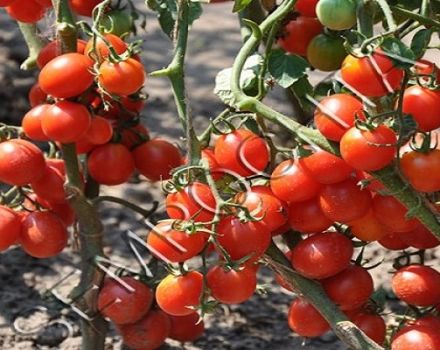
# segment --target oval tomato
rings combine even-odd
[[[0,205],[0,252],[5,250],[17,242],[21,231],[21,221],[19,215],[15,212],[4,205]]]
[[[69,3],[72,10],[79,15],[89,17],[91,17],[94,8],[104,0],[69,0]]]
[[[204,324],[203,319],[202,320],[196,311],[190,314],[185,316],[169,316],[171,323],[171,329],[169,337],[172,339],[182,342],[192,342],[196,340],[202,336],[204,332],[205,328]]]
[[[41,69],[50,61],[56,57],[63,54],[62,49],[61,40],[55,40],[50,42],[40,50],[37,59],[37,66]],[[86,42],[80,39],[77,39],[77,53],[82,54],[84,53],[85,45],[86,47]]]
[[[440,149],[434,149],[427,152],[410,151],[404,154],[401,158],[400,164],[402,172],[414,189],[421,192],[435,192],[440,190]]]
[[[63,173],[54,167],[47,165],[45,169],[44,174],[37,180],[32,182],[31,185],[32,189],[36,195],[52,203],[56,203],[61,204],[66,201],[66,194],[64,189],[65,177],[64,173]]]
[[[43,18],[46,9],[37,2],[33,0],[26,0],[25,7],[22,1],[15,1],[10,4],[6,9],[9,16],[18,21],[25,23],[35,23],[39,21],[39,20]]]
[[[26,135],[28,137],[32,140],[37,141],[48,141],[49,139],[44,132],[42,128],[42,119],[52,105],[47,104],[40,104],[28,111],[25,115],[22,120],[22,125],[23,131]]]
[[[38,83],[35,83],[31,88],[28,95],[29,103],[31,107],[35,107],[38,105],[45,103],[47,99],[47,95],[41,88]]]
[[[100,145],[108,143],[112,139],[113,135],[113,131],[112,124],[108,120],[104,118],[99,116],[94,116],[91,120],[90,126],[85,135],[87,140],[94,145]]]
[[[322,71],[334,71],[340,69],[342,63],[347,55],[344,45],[344,40],[340,37],[323,34],[319,34],[311,40],[307,48],[307,59],[313,67]]]
[[[288,314],[288,323],[290,328],[299,335],[303,337],[316,337],[321,336],[331,329],[328,323],[318,311],[315,307],[302,298],[296,298],[290,306]]]
[[[351,321],[371,339],[377,343],[377,344],[382,345],[384,342],[386,334],[386,325],[384,319],[379,315],[363,311],[358,311],[350,316]]]
[[[351,232],[355,237],[359,239],[367,242],[380,240],[390,233],[390,229],[384,226],[377,218],[373,210],[371,208],[365,215],[355,220],[348,222]]]
[[[88,41],[84,49],[84,54],[92,58],[96,59],[96,61],[101,62],[105,59],[110,55],[110,50],[106,43],[101,38],[97,37],[95,44],[93,38]],[[122,39],[115,35],[111,34],[105,34],[104,38],[111,46],[118,55],[123,54],[127,50],[128,46]],[[95,53],[94,51],[95,46]]]
[[[320,0],[317,5],[316,8],[317,17],[322,24],[330,29],[338,31],[343,30],[349,29],[356,25],[357,18],[356,13],[357,5],[356,1],[352,0]]]
[[[290,227],[294,230],[299,231],[303,233],[316,233],[321,232],[325,230],[333,224],[333,222],[325,216],[321,209],[320,204],[318,198],[313,198],[303,202],[295,202],[289,204],[288,213]]]

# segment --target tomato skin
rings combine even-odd
[[[188,220],[191,219],[200,222],[206,222],[210,221],[214,218],[216,209],[216,201],[212,192],[209,186],[200,182],[194,182],[177,192],[168,194],[166,198],[166,209],[168,216],[172,219]]]
[[[41,121],[42,130],[47,137],[52,140],[63,143],[71,143],[79,141],[87,132],[91,124],[91,115],[85,106],[78,103],[67,101],[60,101],[48,108],[42,116]]]
[[[428,132],[440,127],[440,93],[418,85],[414,85],[405,90],[403,98],[403,113],[407,114],[411,114],[414,119],[417,122],[419,131]]]
[[[440,245],[439,239],[435,236],[426,228],[422,225],[418,225],[414,230],[407,232],[403,232],[399,234],[400,239],[410,246],[417,249],[431,249]]]
[[[410,323],[412,324],[420,326],[426,326],[438,329],[440,329],[440,317],[432,315],[426,315]]]
[[[391,350],[436,350],[440,348],[440,336],[437,330],[433,329],[432,327],[415,325],[409,325],[402,328],[399,332],[395,334],[391,342]]]
[[[267,145],[264,139],[250,131],[245,129],[238,129],[230,133],[221,136],[216,140],[214,150],[216,160],[221,167],[244,177],[263,171],[267,165],[269,160],[269,153]]]
[[[387,227],[394,232],[405,232],[410,231],[414,229],[419,225],[419,221],[413,218],[411,219],[406,219],[405,216],[408,210],[399,202],[393,196],[388,196],[376,195],[373,199],[373,209],[379,221]]]
[[[19,215],[15,212],[7,207],[0,204],[0,252],[6,250],[12,245],[16,243],[19,237],[21,230],[21,221]]]
[[[69,0],[69,3],[72,10],[79,15],[87,17],[91,17],[94,8],[104,0]]]
[[[362,94],[368,97],[378,97],[383,96],[395,91],[399,88],[403,75],[403,70],[400,69],[393,66],[393,61],[380,51],[376,51],[372,56],[367,57],[357,58],[351,55],[347,56],[342,64],[341,71],[342,80]],[[374,59],[381,72],[377,72],[371,62]]]
[[[92,61],[82,54],[76,53],[68,53],[57,57],[48,62],[42,69],[39,76],[38,81],[41,88],[44,92],[57,98],[69,98],[79,95],[87,90],[92,84],[94,80],[94,77],[91,72],[92,66]]]
[[[290,328],[299,335],[303,337],[317,337],[321,336],[330,330],[330,326],[320,313],[310,303],[305,300],[301,298],[296,298],[290,306],[288,314],[288,323]]]
[[[322,184],[330,184],[337,183],[349,178],[352,173],[355,170],[342,159],[324,150],[318,150],[310,155],[299,159],[298,162],[300,167],[317,181]]]
[[[269,245],[271,240],[271,234],[267,226],[259,222],[242,222],[236,217],[229,216],[222,219],[217,226],[217,231],[218,235],[217,239],[221,246],[223,247],[233,260],[238,260],[247,256],[251,255],[250,259],[246,261],[250,263],[257,261],[262,256]]]
[[[281,162],[273,171],[270,180],[270,186],[273,193],[280,199],[287,202],[301,202],[315,197],[319,192],[322,186],[310,176],[299,166],[297,161],[291,159]]]
[[[373,210],[371,208],[365,215],[355,220],[348,222],[352,234],[357,238],[364,241],[368,242],[380,240],[390,233],[390,230],[383,225],[377,218]]]
[[[188,315],[194,312],[190,307],[194,307],[199,305],[202,292],[203,282],[203,275],[196,271],[191,271],[182,276],[177,276],[169,275],[162,280],[157,287],[156,292],[156,300],[160,308],[168,314],[175,316],[183,316]]]
[[[217,161],[215,157],[214,149],[212,148],[206,148],[201,151],[201,158],[206,161],[208,162],[209,169],[214,180],[218,180],[223,177],[224,173],[221,170],[221,168]]]
[[[308,17],[316,17],[316,6],[319,0],[297,0],[295,4],[294,9],[298,12],[303,16]]]
[[[104,118],[99,116],[95,116],[91,121],[90,126],[86,133],[85,137],[86,137],[88,141],[94,145],[100,145],[108,143],[112,139],[113,135],[113,131],[112,124],[108,120]]]
[[[35,145],[27,141],[19,139],[12,139],[0,143],[0,181],[13,186],[21,186],[26,185],[40,178],[43,174],[46,166],[43,152]]]
[[[38,105],[45,103],[47,98],[47,94],[41,89],[38,83],[35,83],[31,88],[28,95],[29,103],[31,107],[35,107]]]
[[[45,46],[41,50],[38,55],[37,60],[37,66],[41,69],[50,61],[56,57],[63,54],[62,50],[61,41],[59,40],[55,40],[50,42]],[[77,53],[83,54],[86,44],[85,40],[77,39]]]
[[[121,138],[120,143],[124,145],[131,150],[136,147],[141,145],[149,140],[149,132],[147,128],[143,125],[139,123],[139,124],[129,128],[124,128],[120,133]]]
[[[314,233],[321,232],[325,230],[333,224],[333,222],[325,216],[321,209],[318,198],[313,198],[303,202],[298,202],[290,203],[288,211],[289,221],[290,227],[294,230],[299,231],[303,233]]]
[[[363,182],[363,187],[373,192],[379,192],[385,190],[384,186],[380,181],[376,179],[371,175],[365,172],[360,171],[356,171],[356,179]]]
[[[102,62],[105,59],[110,55],[110,50],[102,39],[98,37],[95,44],[96,46],[96,53],[97,57],[93,57],[93,38],[88,41],[84,49],[84,54],[92,58],[96,58],[98,62]],[[122,39],[115,35],[111,34],[105,34],[104,37],[110,44],[118,55],[123,54],[127,50],[128,46]]]
[[[397,138],[394,132],[388,127],[384,125],[380,125],[376,129],[372,130],[366,131],[353,127],[344,134],[340,141],[340,150],[342,158],[350,165],[357,170],[372,171],[382,169],[393,161],[396,151],[396,146]]]
[[[128,11],[116,10],[111,10],[105,14],[102,20],[102,28],[105,33],[110,33],[116,35],[120,37],[128,34],[132,31],[133,25],[133,19]]]
[[[424,265],[409,265],[398,270],[394,275],[392,279],[392,288],[397,297],[408,304],[418,306],[430,306],[440,303],[440,273],[432,268]]]
[[[15,1],[10,4],[6,9],[9,16],[18,21],[25,23],[35,23],[39,21],[43,17],[46,9],[37,2],[33,0],[26,0],[25,7],[22,1]]]
[[[165,261],[174,263],[183,262],[193,257],[202,251],[207,241],[208,237],[203,233],[197,232],[189,234],[177,230],[172,227],[174,221],[170,220],[159,222],[152,230],[151,230],[147,237],[147,244],[152,254]]]
[[[133,157],[128,149],[124,146],[120,144],[106,144],[95,148],[90,154],[87,161],[89,173],[92,178],[99,183],[105,185],[118,185],[127,181],[134,171],[135,166]]]
[[[32,140],[37,141],[48,141],[49,139],[44,132],[42,128],[42,118],[47,112],[51,105],[47,104],[40,104],[28,111],[25,115],[22,120],[22,125],[23,131],[26,135],[28,137]]]
[[[320,281],[327,295],[339,306],[341,310],[355,310],[362,306],[370,297],[374,290],[374,285],[373,280],[369,272],[361,266],[353,265],[336,275]]]
[[[135,162],[136,167],[140,173],[152,181],[166,180],[170,178],[170,171],[182,164],[182,158],[177,147],[167,141],[159,139],[153,139],[142,144],[134,149],[132,152]]]
[[[42,6],[46,8],[54,7],[53,6],[51,0],[34,0]]]
[[[145,80],[145,71],[143,65],[133,58],[128,58],[127,60],[116,63],[112,63],[109,61],[104,61],[100,66],[98,76],[98,81],[103,88],[110,93],[124,96],[133,94],[142,88]]]
[[[108,318],[118,325],[136,322],[142,318],[151,308],[153,301],[153,292],[148,286],[132,277],[126,276],[120,278],[123,282],[110,278],[106,278],[102,287],[99,293],[97,304],[98,309],[104,317]]]
[[[323,212],[328,218],[336,222],[347,223],[362,217],[367,213],[371,206],[371,193],[367,190],[361,190],[354,179],[348,179],[338,183],[323,186],[319,196],[320,205]]]
[[[31,183],[32,190],[40,197],[52,203],[63,204],[66,200],[66,194],[64,188],[65,179],[65,175],[57,169],[51,166],[47,165],[45,170],[43,176],[37,180]]]
[[[164,312],[160,310],[153,310],[148,313],[142,319],[135,323],[122,325],[118,327],[124,342],[127,346],[133,349],[146,350],[154,350],[159,348],[170,334],[171,328],[171,321],[169,316]]]
[[[307,59],[312,66],[317,69],[328,72],[340,69],[341,65],[347,54],[344,45],[344,40],[340,37],[331,36],[324,34],[319,34],[311,40],[307,48]]]
[[[414,189],[421,192],[435,192],[440,190],[440,149],[433,149],[426,153],[411,151],[404,154],[401,159],[400,165],[403,173]]]
[[[200,338],[203,334],[205,330],[204,322],[196,312],[190,314],[185,316],[169,316],[171,323],[171,329],[169,337],[172,339],[182,342],[192,342]]]
[[[334,232],[326,232],[313,235],[298,243],[292,250],[291,262],[293,267],[301,274],[306,277],[314,279],[322,279],[334,276],[348,267],[353,253],[353,246],[351,241],[342,234]]]
[[[15,1],[17,0],[0,0],[0,7],[6,7],[10,5]]]
[[[345,94],[336,94],[326,97],[321,100],[314,114],[314,122],[320,133],[328,139],[334,141],[339,141],[348,129],[354,126],[356,116],[361,119],[364,119],[362,102],[353,96]]]
[[[330,29],[339,31],[349,29],[356,24],[356,8],[357,6],[356,1],[350,0],[322,0],[317,3],[316,10],[317,16],[319,20],[322,24]]]
[[[64,249],[67,244],[68,237],[68,233],[64,224],[55,214],[47,211],[29,213],[22,222],[22,228],[19,240],[24,251],[28,254],[36,258],[49,258],[57,255]]]
[[[225,269],[224,267],[216,265],[210,269],[207,274],[207,284],[211,292],[212,297],[218,301],[225,304],[237,304],[242,303],[250,298],[255,291],[257,284],[256,272],[245,267],[241,270]]]
[[[387,234],[378,241],[378,243],[382,245],[384,247],[390,250],[396,250],[394,251],[403,250],[410,247],[409,246],[406,242],[403,241],[401,237],[401,233],[392,232]]]
[[[292,20],[285,26],[283,30],[284,34],[278,40],[278,45],[285,51],[291,54],[297,54],[302,56],[306,56],[307,52],[307,48],[312,39],[323,31],[323,28],[319,21],[315,18],[300,16],[294,20]]]
[[[367,335],[371,339],[381,346],[384,343],[386,334],[386,325],[384,319],[379,315],[370,313],[363,311],[358,311],[350,316],[351,321]]]

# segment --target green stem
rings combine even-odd
[[[40,50],[43,48],[44,44],[43,42],[37,34],[37,26],[34,24],[29,24],[18,22],[19,27],[25,41],[28,47],[29,51],[28,58],[21,64],[20,68],[24,70],[29,70],[37,67],[37,63],[36,63]]]
[[[435,20],[431,18],[426,17],[422,15],[396,6],[391,6],[392,10],[398,14],[402,15],[406,18],[412,19],[417,21],[422,24],[429,27],[433,27],[439,29],[440,27],[440,22]]]
[[[373,37],[374,15],[373,17],[374,11],[374,4],[373,0],[358,0],[357,11],[357,27],[359,32],[366,38]]]
[[[393,31],[397,30],[396,29],[396,23],[395,23],[391,9],[386,0],[374,0],[377,2],[381,9],[384,14],[388,26],[388,30]]]
[[[147,210],[128,201],[124,200],[124,199],[112,196],[99,196],[95,198],[92,201],[95,206],[103,202],[109,202],[116,203],[128,208],[137,213],[141,215],[145,218],[147,218],[153,214],[156,210],[158,206],[158,202],[153,202],[153,206],[151,209]]]

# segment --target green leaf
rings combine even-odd
[[[431,29],[422,29],[415,34],[411,43],[411,49],[415,55],[416,58],[421,58],[424,54],[428,45],[431,40],[432,33]]]
[[[235,0],[233,10],[234,14],[236,12],[239,12],[246,8],[253,0]]]
[[[296,55],[290,55],[279,49],[271,51],[268,62],[268,69],[270,73],[279,85],[283,87],[283,88],[287,88],[306,75],[306,70],[309,66],[306,60]]]
[[[388,53],[390,58],[391,58],[397,67],[405,68],[409,68],[413,65],[416,58],[414,52],[403,43],[403,42],[396,38],[389,37],[383,40],[381,47],[384,52]]]

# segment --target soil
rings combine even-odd
[[[77,268],[80,257],[72,244],[57,258],[40,260],[29,257],[17,247],[0,254],[0,349],[45,350],[52,349],[73,350],[80,349],[79,316],[67,305],[60,301],[77,283]],[[205,335],[193,344],[182,345],[170,340],[162,349],[219,349],[250,350],[265,349],[278,350],[302,348],[306,350],[340,350],[345,348],[331,332],[320,338],[305,341],[291,332],[287,326],[286,313],[293,296],[276,285],[271,272],[263,267],[259,279],[260,284],[265,293],[256,294],[250,301],[238,306],[223,306],[204,320],[207,327]],[[204,14],[191,29],[186,81],[191,111],[195,118],[195,125],[199,131],[225,107],[213,93],[215,76],[218,71],[231,65],[240,45],[241,40],[236,16],[231,13],[232,3],[204,5]],[[16,24],[9,20],[4,11],[0,11],[0,122],[18,122],[28,108],[27,94],[35,79],[36,72],[23,72],[19,68],[27,53]],[[158,136],[180,143],[181,133],[168,80],[160,78],[150,78],[146,86],[149,99],[143,114],[143,121],[153,137]],[[146,235],[147,229],[138,216],[127,210],[113,205],[103,205],[101,211],[105,227],[106,251],[113,261],[133,267],[136,261],[124,242],[121,235],[130,230],[142,237]],[[171,42],[161,32],[154,15],[146,12],[147,30],[139,34],[145,39],[142,59],[149,71],[160,69],[168,63],[172,52]],[[135,179],[130,183],[123,186],[103,189],[103,193],[121,196],[148,208],[154,200],[161,200],[163,196],[159,184],[151,184],[139,179]],[[372,259],[371,264],[384,259],[385,263],[373,270],[377,287],[390,280],[390,262],[393,255],[373,245],[366,254]],[[283,94],[276,90],[266,102],[282,112],[291,114],[291,109]],[[121,349],[123,344],[112,327],[106,339],[106,349]],[[439,252],[435,250],[430,258],[435,260]],[[136,1],[137,6],[141,9],[144,2]],[[55,284],[63,279],[62,283],[54,289]],[[53,297],[54,291],[60,298]]]

